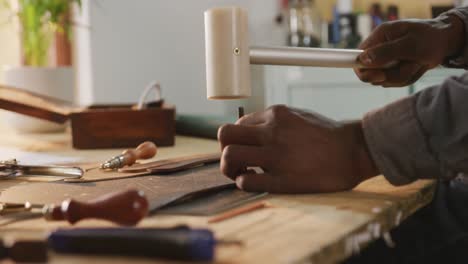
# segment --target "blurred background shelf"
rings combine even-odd
[[[360,118],[368,111],[381,107],[398,99],[428,87],[442,83],[449,76],[462,74],[465,70],[457,69],[438,68],[428,72],[416,83],[412,87],[392,88],[382,88],[363,83],[357,78],[352,70],[347,69],[314,68],[294,67],[264,66],[266,105],[283,104],[299,108],[311,110],[337,120],[355,119]]]
[[[73,65],[75,72],[75,102],[85,105],[108,103],[121,103],[136,102],[143,88],[152,80],[159,80],[163,88],[163,95],[166,100],[176,105],[178,113],[193,114],[235,115],[238,105],[247,105],[246,111],[258,110],[275,103],[287,103],[294,106],[309,108],[335,118],[354,118],[371,109],[408,94],[408,89],[386,90],[373,88],[359,82],[351,70],[309,68],[311,69],[264,68],[252,67],[254,97],[245,101],[219,102],[207,101],[205,91],[205,68],[203,12],[210,7],[236,5],[246,8],[250,15],[251,43],[258,45],[287,45],[286,19],[281,26],[276,20],[285,3],[292,3],[300,0],[230,0],[166,1],[142,0],[136,1],[114,0],[83,0],[82,11],[75,12],[74,21]],[[332,22],[335,7],[351,2],[351,12],[356,15],[368,13],[373,3],[379,3],[385,12],[390,5],[397,6],[399,18],[431,18],[433,6],[449,6],[465,4],[460,0],[420,0],[416,1],[400,0],[341,0],[337,1],[315,0],[316,12],[324,24]],[[8,23],[10,14],[0,7],[0,37],[2,44],[0,51],[0,65],[18,65],[21,60],[18,37],[14,23]],[[439,73],[429,74],[414,86],[414,90],[439,82],[450,72],[445,70]],[[0,66],[0,83],[3,77]]]

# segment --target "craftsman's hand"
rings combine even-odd
[[[359,122],[346,124],[333,121],[319,115],[289,108],[285,106],[274,106],[263,112],[259,112],[247,115],[242,118],[234,125],[226,125],[220,128],[218,136],[223,152],[221,160],[221,170],[228,178],[235,179],[238,187],[247,191],[262,191],[282,193],[332,192],[351,189],[364,180],[378,174],[377,170],[368,153]],[[261,167],[265,173],[256,173],[247,167]]]
[[[359,61],[365,68],[355,69],[356,74],[362,81],[385,87],[402,87],[413,83],[419,79],[426,71],[439,65],[447,58],[456,55],[461,51],[464,44],[464,26],[462,21],[456,16],[442,16],[438,18],[427,20],[406,20],[384,23],[375,30],[368,39],[363,42],[360,47],[364,51],[359,57]],[[389,68],[388,65],[394,65]]]

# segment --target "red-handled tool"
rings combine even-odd
[[[135,225],[148,214],[149,204],[142,191],[132,190],[126,190],[128,191],[108,194],[88,202],[81,202],[71,199],[63,201],[59,206],[53,205],[48,205],[43,208],[44,217],[48,220],[56,221],[57,220],[65,220],[72,224],[84,219],[100,219],[110,221],[120,225],[126,225],[128,226]]]
[[[0,213],[3,218],[10,217],[14,220],[16,216],[26,218],[38,217],[43,216],[48,220],[53,221],[65,220],[72,224],[85,219],[98,219],[110,221],[120,225],[130,226],[135,225],[148,214],[149,204],[143,192],[136,190],[127,190],[122,192],[111,193],[100,197],[94,200],[86,202],[81,202],[71,199],[63,201],[60,205],[48,205],[40,207],[30,205],[29,203],[23,204],[4,204]]]

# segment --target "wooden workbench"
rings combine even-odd
[[[388,231],[398,225],[407,217],[432,200],[434,185],[433,181],[421,181],[399,188],[391,186],[383,177],[377,177],[363,183],[353,191],[328,194],[290,195],[267,195],[266,200],[273,206],[214,224],[207,224],[207,217],[198,217],[157,215],[146,218],[139,226],[144,227],[156,227],[188,224],[193,227],[208,227],[215,231],[217,238],[231,240],[241,240],[245,246],[220,247],[217,251],[217,261],[225,263],[293,263],[297,262],[336,263],[360,251],[370,242],[383,236],[388,238]],[[17,147],[24,150],[79,157],[87,161],[103,160],[121,151],[119,150],[78,151],[71,148],[68,134],[42,135],[19,135],[12,133],[3,133],[0,137],[0,147]],[[176,147],[159,149],[158,159],[201,153],[210,153],[220,149],[216,141],[182,137],[177,137]],[[0,228],[0,235],[17,235],[31,237],[43,236],[46,231],[69,225],[62,223],[48,223],[40,219],[19,222]],[[118,257],[101,257],[58,255],[51,253],[50,263],[128,263],[131,259]],[[104,222],[91,220],[80,222],[77,226],[81,227],[98,226],[109,226]],[[155,263],[148,259],[132,259],[132,263]],[[8,184],[0,181],[0,188],[5,189]]]

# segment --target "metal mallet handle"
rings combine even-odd
[[[250,47],[250,64],[276,65],[305,66],[343,68],[351,68],[360,66],[358,62],[357,57],[364,51],[360,50],[338,49],[308,48],[276,47]]]

